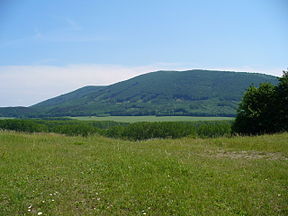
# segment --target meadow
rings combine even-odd
[[[288,215],[288,193],[287,189],[288,181],[288,133],[250,137],[231,137],[207,138],[155,139],[143,141],[133,141],[114,139],[93,135],[85,137],[81,136],[68,136],[51,133],[27,133],[7,131],[0,131],[0,215],[132,215],[190,215],[270,215]]]
[[[100,121],[109,121],[124,122],[128,123],[143,122],[172,122],[176,121],[177,122],[182,121],[180,122],[187,121],[207,121],[228,120],[234,120],[234,117],[205,117],[185,116],[105,116],[101,117],[93,116],[81,116],[77,117],[71,117],[69,118],[77,120]]]

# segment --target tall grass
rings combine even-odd
[[[139,122],[130,124],[126,123],[113,122],[106,121],[102,122],[98,121],[59,120],[31,120],[7,119],[5,120],[0,120],[0,129],[5,130],[11,130],[27,132],[51,132],[69,135],[70,136],[75,136],[79,135],[84,136],[88,136],[94,134],[100,134],[107,137],[131,140],[141,140],[157,138],[174,138],[172,139],[183,137],[198,137],[205,138],[227,136],[231,136],[231,131],[232,121],[209,121],[187,122]]]
[[[206,138],[210,137],[231,136],[231,129],[232,121],[212,121],[210,122],[206,121],[204,122],[148,122],[134,123],[124,127],[123,126],[113,127],[108,129],[103,132],[103,135],[110,137],[117,138],[132,140],[141,140],[157,138],[177,138],[189,136],[190,137],[197,137]]]
[[[50,120],[42,119],[7,119],[3,120],[0,120],[0,129],[5,130],[9,130],[25,132],[50,132],[64,134],[72,136],[76,136],[78,135],[82,136],[86,136],[94,134],[100,134],[102,130],[115,126],[122,125],[126,125],[126,123],[121,123],[109,121],[98,122],[92,121],[91,122],[87,121],[70,120],[64,119],[59,120],[57,119],[53,120],[49,119]]]

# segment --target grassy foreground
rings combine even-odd
[[[288,215],[288,133],[253,137],[218,138],[212,139],[195,139],[187,138],[172,140],[167,139],[136,142],[117,140],[97,136],[83,137],[69,137],[53,134],[29,134],[13,132],[0,132],[0,215],[121,215],[240,215]]]
[[[87,120],[92,121],[90,120],[97,121],[109,121],[124,122],[128,123],[143,122],[160,122],[181,121],[206,121],[227,120],[234,120],[234,117],[204,117],[184,116],[134,116],[109,116],[105,117],[89,116],[81,116],[77,117],[70,117],[70,118],[78,120]]]

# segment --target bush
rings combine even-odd
[[[44,125],[38,124],[35,122],[31,120],[25,120],[11,119],[7,119],[5,120],[1,120],[0,123],[0,129],[5,130],[10,130],[26,132],[47,132],[48,130],[48,128]]]
[[[253,87],[253,86],[248,89],[244,95],[237,112],[237,116],[235,122],[233,126],[233,131],[237,133],[244,134],[258,134],[279,132],[288,130],[288,72],[284,70],[283,77],[279,79],[279,84],[276,86],[267,83],[261,84],[259,88]]]

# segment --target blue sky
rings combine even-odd
[[[143,1],[129,0],[45,0],[0,0],[0,106],[30,105],[86,85],[98,85],[109,84],[151,71],[162,69],[180,70],[197,68],[208,69],[220,69],[242,71],[261,72],[280,76],[282,70],[288,67],[287,55],[288,45],[288,0],[198,0],[147,0]]]

